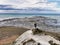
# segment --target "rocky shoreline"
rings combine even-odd
[[[5,19],[5,20],[2,20],[0,21],[0,27],[2,27],[2,26],[16,26],[16,27],[25,27],[25,28],[28,28],[31,29],[34,28],[34,23],[36,22],[38,26],[37,26],[39,29],[45,30],[45,31],[49,31],[49,32],[60,32],[60,26],[57,27],[57,26],[50,25],[49,22],[47,22],[48,20],[49,19],[51,21],[52,20],[52,21],[57,19],[53,19],[48,17],[43,17],[43,16],[35,16],[35,17],[29,17],[28,19],[26,16],[25,18],[11,18],[11,19]],[[47,23],[47,24],[46,24]]]

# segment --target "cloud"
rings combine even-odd
[[[14,8],[23,8],[30,7],[34,7],[35,8],[36,7],[45,9],[43,8],[46,8],[47,9],[59,11],[60,9],[60,8],[57,8],[58,3],[56,2],[48,2],[48,0],[21,0],[23,1],[19,0],[11,0],[13,1],[9,0],[8,2],[10,2],[11,6],[12,4]],[[17,4],[17,2],[18,2],[18,3]]]
[[[4,4],[13,5],[14,8],[19,8],[32,7],[41,7],[43,8],[48,7],[52,7],[52,4],[51,3],[47,4],[46,2],[49,2],[46,0],[21,0],[23,1],[19,0],[1,0],[0,3],[0,4]],[[41,3],[42,2],[44,3]],[[42,6],[42,5],[43,5],[44,6]]]
[[[58,3],[56,1],[54,2],[50,2],[47,0],[1,0],[0,3],[0,5],[3,5],[3,6],[1,6],[0,7],[0,11],[3,11],[1,10],[3,9],[5,13],[5,11],[8,12],[19,12],[14,10],[16,9],[23,9],[31,7],[29,8],[35,8],[46,9],[47,12],[49,12],[47,10],[56,10],[53,12],[58,12],[56,11],[60,12],[60,8],[57,8]],[[10,9],[14,11],[8,11],[8,9]],[[5,6],[4,8],[4,5],[6,5]],[[3,8],[1,8],[1,7],[3,7]],[[7,5],[9,6],[6,6]]]

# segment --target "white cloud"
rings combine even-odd
[[[16,8],[22,8],[31,7],[35,7],[48,9],[53,10],[60,11],[60,8],[55,7],[57,6],[57,2],[52,3],[54,2],[48,3],[47,4],[48,0],[0,0],[0,4],[1,4],[14,5],[11,7]]]
[[[32,7],[30,6],[34,7],[38,7],[36,5],[36,3],[42,2],[46,3],[44,2],[47,2],[47,0],[1,0],[0,3],[1,4],[6,4],[10,5],[9,4],[14,6],[15,7],[19,8],[18,7],[20,8],[21,7]],[[37,4],[38,6],[39,8],[39,4]],[[41,3],[40,5],[42,5]]]
[[[11,4],[15,6],[12,7],[18,8],[22,8],[29,7],[33,7],[44,8],[53,10],[57,10],[58,12],[59,8],[55,7],[57,6],[57,2],[52,3],[54,2],[46,3],[49,1],[47,0],[21,0],[23,1],[20,0],[12,1],[10,0]],[[16,2],[18,1],[18,3]],[[41,2],[42,2],[42,3],[41,4]]]

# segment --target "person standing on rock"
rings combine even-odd
[[[37,27],[37,23],[34,23],[35,30]]]

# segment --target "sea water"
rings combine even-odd
[[[0,14],[0,20],[6,19],[9,18],[19,18],[30,17],[37,16],[41,16],[50,17],[51,18],[60,19],[60,15],[56,16],[58,15],[43,15],[39,14],[41,15],[38,14],[34,15],[36,14],[31,15],[33,14]]]

